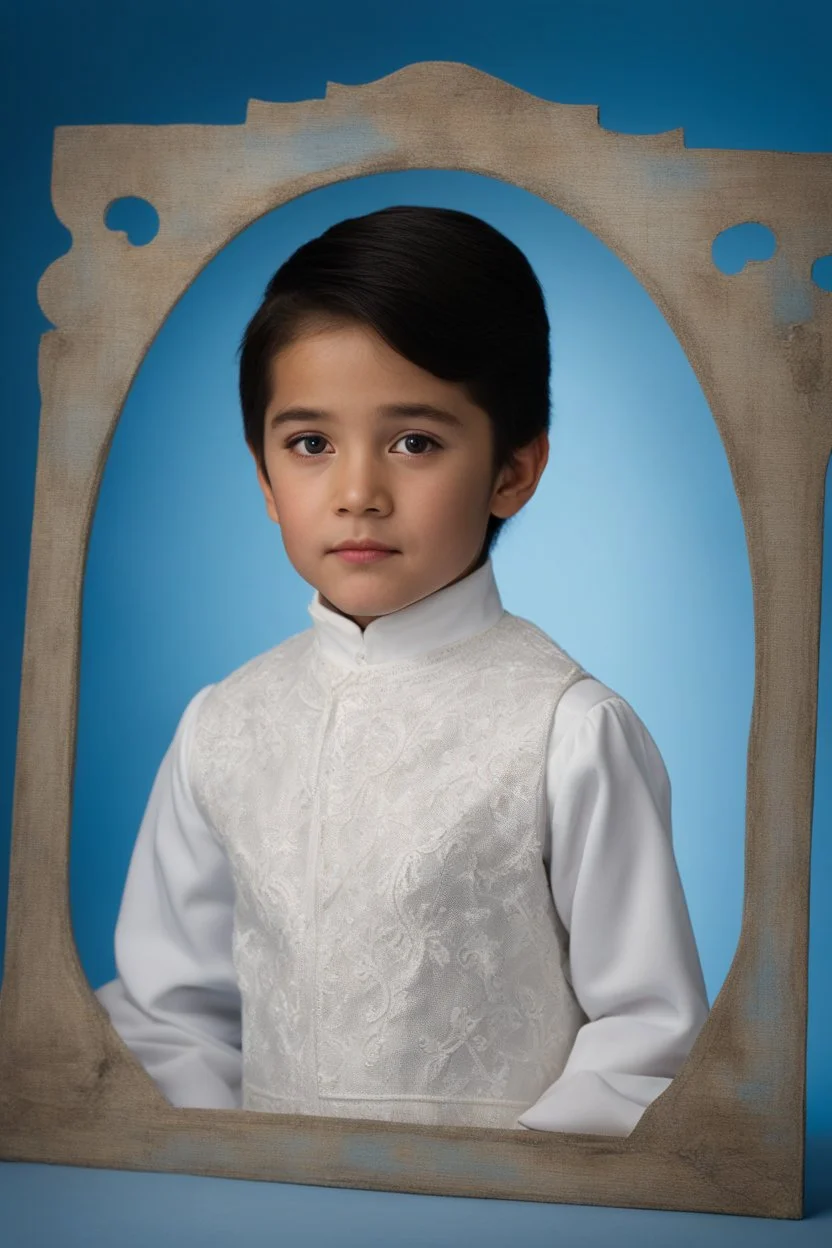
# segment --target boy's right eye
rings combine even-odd
[[[286,444],[288,449],[294,449],[295,446],[302,442],[315,441],[326,441],[319,435],[299,435],[291,440]],[[308,458],[308,455],[302,455],[301,458]]]

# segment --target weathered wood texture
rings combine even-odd
[[[811,282],[811,262],[832,250],[832,155],[685,149],[682,131],[634,137],[599,129],[596,107],[550,103],[464,64],[425,61],[363,86],[329,84],[325,99],[279,104],[251,101],[244,126],[70,126],[56,130],[52,190],[55,211],[72,235],[72,248],[45,271],[39,289],[41,306],[56,328],[42,335],[39,364],[42,401],[22,678],[14,808],[7,961],[0,1003],[0,1156],[7,1159],[423,1192],[796,1218],[802,1217],[809,866],[818,670],[823,488],[832,439],[832,296]],[[110,1026],[78,963],[67,901],[83,572],[91,522],[108,450],[128,389],[151,343],[177,299],[215,254],[257,217],[315,187],[376,172],[438,168],[466,170],[517,184],[572,215],[620,255],[661,308],[696,371],[725,446],[746,529],[754,597],[755,691],[748,754],[745,891],[741,938],[724,986],[685,1066],[628,1138],[413,1126],[172,1108]],[[711,242],[723,228],[750,220],[767,224],[778,238],[775,256],[727,277],[712,263]],[[103,224],[108,204],[127,194],[147,198],[159,211],[160,231],[150,244],[137,248]]]

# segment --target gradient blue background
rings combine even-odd
[[[693,372],[662,315],[623,264],[576,221],[519,188],[460,171],[410,171],[354,180],[311,193],[253,223],[208,266],[173,311],[136,378],[113,442],[93,526],[84,591],[79,730],[73,813],[71,903],[79,954],[94,987],[113,975],[112,934],[129,855],[156,770],[187,700],[199,688],[311,623],[306,610],[314,590],[295,573],[265,512],[241,433],[234,350],[270,274],[293,249],[337,220],[395,203],[443,204],[479,214],[521,245],[544,283],[551,321],[553,354],[551,456],[539,490],[498,542],[493,564],[505,607],[536,622],[637,708],[665,756],[673,787],[675,846],[712,1000],[735,951],[741,917],[746,747],[753,690],[753,618],[744,532],[721,442]],[[390,4],[221,5],[163,5],[34,4],[0,16],[9,67],[5,83],[4,383],[7,416],[0,496],[4,524],[0,717],[0,862],[6,871],[38,422],[37,348],[47,323],[36,304],[36,280],[71,241],[49,205],[52,135],[55,125],[122,122],[239,124],[249,98],[291,101],[324,96],[326,81],[361,84],[419,60],[464,61],[547,99],[598,105],[603,127],[641,134],[683,126],[688,146],[832,152],[829,38],[832,22],[819,5],[727,5],[422,3],[416,12]],[[806,1234],[819,1225],[364,1193],[12,1164],[0,1167],[17,1244],[81,1241],[224,1241],[232,1221],[242,1217],[250,1242],[295,1241],[446,1243],[464,1235],[495,1244],[522,1233],[530,1243],[666,1231],[683,1242]],[[812,886],[808,1127],[813,1139],[832,1136],[829,979],[832,924],[822,900],[832,878],[830,679],[832,641],[828,609],[823,624]],[[754,231],[724,241],[716,259],[729,268],[760,254]],[[821,1174],[832,1167],[832,1153],[810,1153],[810,1212],[825,1207]],[[126,204],[107,219],[115,229],[143,226]]]

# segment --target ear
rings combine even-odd
[[[491,512],[502,518],[508,518],[516,514],[533,495],[548,461],[549,453],[549,433],[545,430],[525,446],[515,451],[512,464],[504,468],[499,477],[492,500]]]
[[[275,501],[271,487],[261,467],[256,454],[251,446],[247,443],[248,448],[254,460],[255,464],[258,483],[264,496],[267,512],[271,520],[278,524],[280,523]]]

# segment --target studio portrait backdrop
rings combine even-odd
[[[11,965],[0,998],[0,1070],[12,1156],[173,1168],[167,1142],[181,1140],[180,1166],[200,1172],[485,1195],[595,1201],[796,1217],[802,1208],[809,857],[818,665],[823,484],[830,447],[824,346],[832,314],[810,270],[832,247],[832,224],[821,209],[832,193],[832,158],[683,151],[680,132],[649,138],[611,135],[598,128],[596,110],[550,104],[467,65],[426,61],[359,89],[330,84],[325,101],[285,106],[252,101],[244,128],[68,130],[57,136],[52,199],[76,244],[43,275],[39,300],[57,328],[43,339],[40,373],[44,395],[23,684],[10,895]],[[721,433],[744,516],[755,597],[755,697],[749,739],[743,925],[729,977],[684,1066],[626,1139],[553,1132],[520,1136],[469,1126],[401,1130],[392,1124],[231,1111],[175,1110],[154,1089],[108,1024],[78,967],[59,873],[66,872],[76,704],[81,581],[92,501],[121,408],[138,365],[174,301],[223,243],[267,209],[327,182],[374,170],[453,164],[515,183],[573,211],[620,252],[665,312],[695,369]],[[784,260],[726,277],[713,260],[713,243],[725,230],[750,221],[749,185],[783,244]],[[106,214],[128,189],[146,199],[170,225],[140,251],[123,232],[107,235]],[[348,1144],[372,1130],[382,1161],[370,1175],[355,1161]],[[450,1178],[439,1160],[454,1142],[458,1172]],[[482,1172],[497,1148],[504,1159],[502,1174]],[[214,199],[203,204],[197,188],[211,181]],[[39,1048],[50,1033],[55,1047],[50,1059]],[[73,1128],[58,1126],[72,1107]],[[116,1126],[128,1112],[132,1130]],[[401,1149],[413,1159],[403,1173]]]
[[[70,170],[88,138],[80,128],[56,139],[55,208],[85,258],[80,268],[54,264],[40,283],[41,306],[69,347],[98,362],[92,387],[118,415],[95,488],[79,608],[78,691],[67,910],[82,975],[93,989],[114,976],[113,932],[128,862],[155,772],[187,700],[200,688],[307,626],[311,587],[295,572],[265,515],[243,439],[236,392],[236,346],[268,277],[292,251],[336,221],[397,203],[442,205],[478,214],[519,244],[542,281],[552,328],[552,451],[540,488],[500,540],[492,561],[505,608],[535,622],[633,705],[662,749],[673,791],[673,841],[712,1005],[733,965],[751,995],[736,1001],[731,1034],[747,1045],[781,991],[783,967],[800,965],[800,926],[789,928],[787,952],[766,947],[754,981],[753,950],[786,929],[751,913],[746,971],[734,963],[743,920],[749,735],[759,734],[751,858],[772,898],[790,871],[798,912],[811,802],[805,763],[815,726],[797,711],[808,706],[806,675],[818,658],[810,612],[830,435],[816,413],[828,389],[830,252],[827,157],[770,165],[768,211],[715,212],[709,257],[715,275],[752,285],[758,313],[783,344],[784,384],[806,421],[778,442],[756,396],[760,456],[740,440],[752,414],[729,404],[704,323],[681,332],[680,307],[628,240],[650,237],[655,255],[664,247],[668,211],[685,224],[668,251],[680,264],[702,244],[701,222],[718,163],[692,160],[678,131],[638,146],[617,143],[618,183],[605,168],[569,200],[567,176],[555,197],[537,151],[524,187],[480,155],[435,169],[417,150],[426,133],[410,130],[416,156],[406,158],[367,116],[417,116],[421,101],[445,96],[464,123],[528,107],[515,88],[461,63],[422,62],[391,69],[372,106],[371,88],[333,83],[292,120],[270,101],[251,99],[243,141],[245,191],[258,212],[232,210],[218,251],[193,194],[176,214],[152,191],[170,156],[139,128],[129,161],[114,128],[99,168],[127,169],[123,194],[105,196],[100,223],[88,216],[85,200],[97,192]],[[202,235],[207,254],[138,355],[122,409],[117,355],[129,356],[143,317],[139,257],[158,238],[182,254]],[[777,1167],[740,1192],[732,1179],[707,1185],[704,1153],[695,1180],[676,1201],[638,1191],[632,1204],[799,1216],[790,1178],[772,1195]],[[82,401],[60,419],[43,445],[43,462],[80,474],[98,453],[92,407]],[[239,1174],[374,1186],[332,1152],[326,1166],[313,1161],[315,1134],[290,1136],[306,1158],[284,1174],[263,1169],[235,1129]],[[162,1112],[157,1120],[177,1124],[178,1153],[145,1152],[140,1167],[232,1174],[198,1129]],[[415,1133],[407,1145],[408,1164],[378,1183],[396,1190],[483,1191],[470,1181],[486,1154],[473,1149],[470,1172],[435,1184]],[[105,328],[71,332],[66,314],[109,284],[121,291],[120,319],[109,323],[110,354],[100,353]],[[591,104],[558,118],[559,155],[606,134]],[[527,1175],[515,1183],[520,1199],[588,1200],[580,1179],[551,1190]],[[41,363],[41,391],[48,397],[73,367],[46,345]],[[0,998],[6,1055],[21,1035],[16,987]],[[739,375],[751,375],[748,341],[739,330],[729,345]],[[792,484],[793,515],[770,492],[778,465]],[[749,1064],[739,1100],[771,1100]],[[755,726],[755,606],[748,546],[749,522],[756,545],[757,622]],[[797,514],[816,526],[783,560]],[[495,1194],[512,1194],[505,1169],[481,1180]],[[721,1058],[726,1090],[741,1062],[728,1045]],[[111,1077],[101,1068],[82,1079],[85,1099]],[[615,1178],[598,1203],[629,1203]],[[805,203],[794,196],[786,170],[811,185]],[[192,169],[222,168],[223,137],[212,127],[219,155]],[[42,607],[43,635],[66,645],[65,622],[55,634]],[[731,162],[725,159],[716,182],[730,200]],[[102,1137],[86,1164],[132,1164],[108,1160]],[[19,770],[17,803],[38,808]],[[21,926],[12,924],[11,951],[27,948]],[[735,1083],[714,1118],[726,1124]],[[787,987],[800,1015],[800,974]],[[42,947],[61,944],[60,917]],[[645,203],[657,205],[655,219],[636,220]],[[775,838],[792,835],[797,861]],[[626,221],[611,228],[617,197]],[[785,1155],[769,1129],[770,1157]],[[778,361],[757,358],[772,380]],[[436,142],[434,103],[424,114]],[[804,679],[792,707],[788,682]],[[782,641],[789,634],[798,644],[788,659]],[[95,1092],[105,1121],[108,1091]],[[708,302],[697,286],[686,305]],[[38,704],[34,667],[29,706]],[[787,711],[775,727],[772,707]]]

